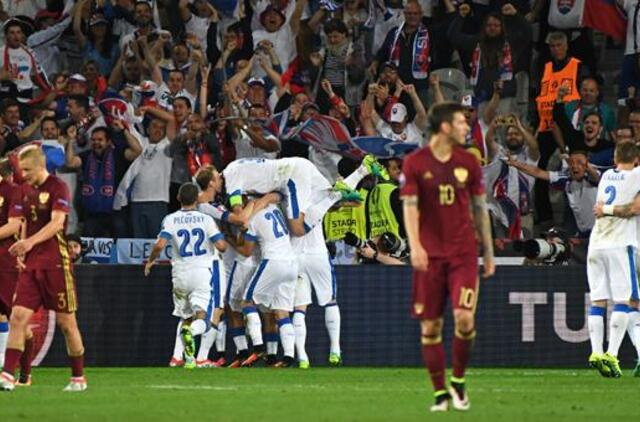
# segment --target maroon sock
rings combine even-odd
[[[84,373],[84,357],[83,355],[81,356],[77,356],[75,357],[69,356],[70,364],[72,372],[72,377],[83,377]]]
[[[18,349],[8,348],[6,350],[3,371],[13,376],[20,360],[21,356],[24,353]]]
[[[429,372],[434,389],[436,393],[445,389],[445,354],[443,344],[441,342],[433,344],[422,344],[422,354],[424,363]]]
[[[473,343],[473,338],[465,339],[460,338],[456,335],[453,339],[452,368],[452,375],[454,378],[463,379],[464,377],[466,368],[470,359],[471,351]]]
[[[20,359],[20,379],[26,381],[31,372],[32,362],[33,356],[33,337],[25,340],[25,344],[23,353]]]

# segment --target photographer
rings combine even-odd
[[[567,265],[572,257],[577,258],[573,254],[574,250],[573,246],[565,232],[552,228],[546,232],[541,234],[540,238],[523,241],[517,241],[513,243],[513,249],[517,252],[521,253],[525,258],[523,265],[533,266],[538,265]]]
[[[507,164],[508,159],[515,159],[530,166],[536,166],[540,155],[537,141],[532,133],[525,127],[517,116],[513,114],[496,116],[492,122],[485,137],[487,148],[488,163],[483,169],[487,187],[491,187],[492,193],[489,197],[489,210],[494,221],[494,229],[497,237],[508,237],[514,239],[520,238],[523,233],[525,237],[531,236],[533,229],[533,210],[531,204],[531,194],[535,180],[533,176]],[[514,224],[508,218],[501,205],[504,200],[516,205],[520,216],[520,225]],[[499,144],[496,140],[498,130],[504,133],[504,141]]]
[[[410,253],[407,242],[390,232],[383,233],[378,239],[377,244],[370,240],[365,241],[358,239],[352,232],[347,232],[344,239],[346,244],[357,248],[358,253],[362,259],[361,263],[369,264],[378,263],[385,265],[408,265]]]

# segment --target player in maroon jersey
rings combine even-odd
[[[21,225],[21,219],[14,217],[10,218],[9,211],[18,197],[16,195],[17,191],[16,187],[12,182],[12,169],[9,160],[4,159],[0,161],[0,206],[0,365],[4,365],[4,356],[7,343],[9,327],[8,320],[11,310],[18,274],[16,259],[9,254],[8,250],[11,245],[18,239]]]
[[[24,256],[24,268],[19,277],[10,320],[10,329],[5,361],[0,380],[0,390],[11,391],[14,387],[14,373],[24,349],[25,329],[32,314],[42,306],[56,312],[56,319],[65,337],[72,371],[71,381],[63,391],[84,391],[87,387],[83,366],[84,347],[76,319],[77,302],[74,277],[65,236],[66,222],[70,199],[68,189],[63,181],[47,172],[44,153],[39,147],[35,146],[21,151],[19,155],[19,167],[26,183],[21,186],[20,199],[14,206],[14,212],[22,214],[26,227],[26,236],[12,245],[8,251],[15,256]]]
[[[475,335],[474,314],[477,300],[478,276],[476,229],[481,237],[484,261],[484,277],[490,277],[495,271],[490,222],[486,206],[481,168],[476,158],[462,147],[469,129],[461,105],[447,102],[433,106],[429,118],[433,133],[427,146],[419,149],[407,157],[403,164],[401,196],[404,202],[404,219],[411,252],[411,261],[413,268],[413,316],[421,321],[421,339],[423,359],[429,371],[435,392],[435,402],[430,411],[447,411],[451,400],[455,410],[467,410],[470,405],[465,389],[464,375]],[[453,369],[450,389],[445,388],[445,356],[442,340],[443,315],[447,296],[451,298],[455,327],[453,346]]]

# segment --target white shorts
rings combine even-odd
[[[224,308],[224,295],[226,288],[226,282],[224,268],[219,261],[214,260],[211,268],[192,268],[186,271],[175,271],[172,278],[173,284],[173,292],[174,308],[173,315],[185,319],[193,317],[197,311],[205,311],[211,319],[214,308]]]
[[[636,261],[636,250],[632,247],[622,247],[618,248],[589,250],[587,260],[587,273],[590,292],[590,301],[611,299],[615,302],[623,302],[633,299],[638,299],[638,283]]]
[[[297,276],[297,262],[294,260],[275,260],[263,259],[258,266],[244,294],[244,300],[249,301],[253,301],[256,305],[260,305],[264,308],[272,310],[279,310],[292,312],[294,306],[295,284]]]
[[[286,182],[282,192],[286,198],[285,204],[286,215],[288,219],[297,219],[301,213],[305,213],[310,206],[314,203],[313,199],[318,197],[321,191],[329,191],[332,186],[310,161],[306,160],[299,160],[296,165],[292,170],[290,178]]]
[[[241,312],[242,308],[241,304],[244,294],[251,279],[257,267],[256,265],[247,264],[235,260],[231,268],[228,280],[227,301],[232,311],[237,312]]]
[[[301,254],[298,258],[298,266],[299,276],[296,285],[295,306],[303,306],[312,303],[311,292],[311,285],[313,285],[317,301],[319,306],[325,306],[337,298],[337,288],[335,275],[333,267],[327,254]]]

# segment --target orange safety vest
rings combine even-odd
[[[550,131],[553,125],[553,107],[556,100],[559,87],[568,82],[570,87],[570,91],[563,99],[564,102],[569,102],[581,99],[577,86],[578,66],[581,61],[575,58],[571,58],[566,66],[559,71],[553,72],[553,66],[551,61],[546,63],[542,80],[540,95],[536,98],[538,114],[540,119],[539,132],[545,132]]]

